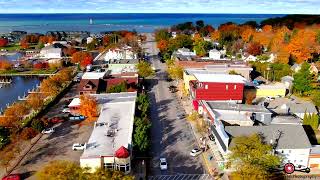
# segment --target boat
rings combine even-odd
[[[93,19],[91,17],[89,22],[91,26],[93,23]]]

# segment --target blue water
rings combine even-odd
[[[67,31],[89,31],[95,33],[114,30],[132,30],[134,29],[139,32],[151,32],[158,28],[170,26],[179,23],[190,21],[204,20],[208,24],[218,27],[220,24],[228,22],[242,23],[253,20],[254,21],[260,22],[265,19],[275,17],[280,17],[285,15],[279,14],[207,14],[0,14],[0,33],[4,33],[16,30],[23,30],[29,32],[34,32],[45,33],[48,31],[60,30]],[[93,21],[93,25],[88,24],[91,18]]]

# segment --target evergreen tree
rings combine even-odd
[[[302,95],[302,94],[310,91],[311,89],[312,91],[311,81],[312,83],[312,75],[310,71],[310,66],[308,63],[304,62],[301,66],[301,68],[298,72],[293,75],[294,79],[293,84],[293,88]]]

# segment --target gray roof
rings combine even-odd
[[[286,98],[277,98],[269,103],[268,107],[267,108],[279,114],[290,112],[293,113],[308,113],[312,114],[313,113],[317,114],[318,112],[315,106],[312,102],[300,100],[294,97],[290,98],[292,99]],[[286,106],[286,108],[283,107]]]
[[[266,143],[271,143],[270,139],[274,143],[279,136],[280,133],[281,135],[278,142],[277,149],[302,149],[311,148],[311,145],[307,136],[302,126],[300,125],[270,125],[268,126],[226,126],[225,129],[226,133],[231,137],[231,140],[229,144],[229,147],[233,147],[235,145],[232,137],[247,136],[251,135],[255,133],[261,134],[265,139],[264,139]]]
[[[213,109],[227,110],[240,111],[258,112],[267,113],[272,113],[269,110],[262,106],[258,105],[254,105],[238,104],[226,102],[220,102],[210,101],[206,101],[206,102],[212,110]]]
[[[272,119],[271,124],[285,124],[298,125],[302,125],[302,120],[299,118],[294,116],[288,115],[286,116],[276,116],[273,118]]]

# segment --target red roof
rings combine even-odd
[[[127,149],[123,146],[122,146],[115,152],[115,156],[118,158],[128,158],[130,155]]]

